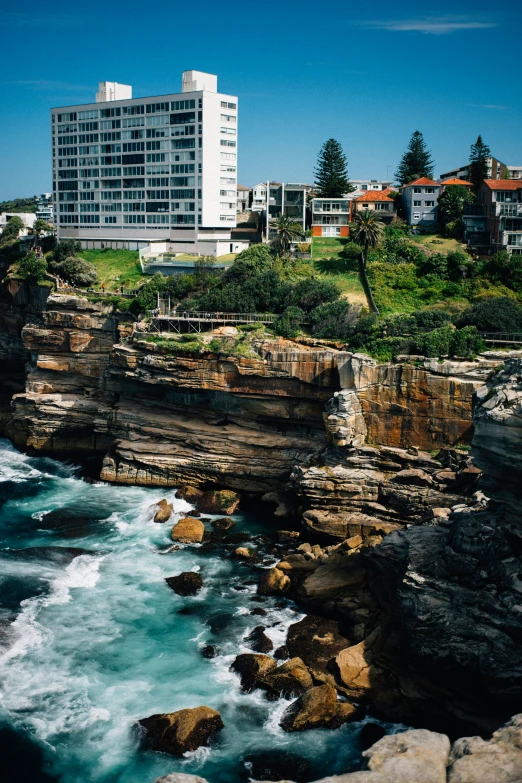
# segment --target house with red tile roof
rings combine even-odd
[[[356,198],[351,201],[351,220],[353,220],[358,212],[365,211],[375,211],[382,222],[389,223],[396,215],[394,200],[390,198],[385,190],[381,191],[370,191]],[[387,189],[389,193],[391,189]]]
[[[461,186],[466,187],[470,192],[473,186],[472,183],[466,180],[455,177],[453,177],[441,181],[438,183],[441,187],[441,193],[444,192],[445,188],[449,186]]]
[[[402,187],[401,192],[402,199],[406,216],[406,221],[419,232],[431,233],[436,231],[438,222],[438,200],[441,190],[440,184],[429,178],[423,177],[413,181]]]

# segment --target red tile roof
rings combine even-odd
[[[396,192],[394,188],[389,187],[384,189],[381,192],[382,195],[388,195],[392,192]]]
[[[522,180],[517,180],[488,179],[483,182],[492,190],[515,190],[522,189]]]
[[[352,200],[355,202],[394,202],[382,191],[370,191]]]
[[[458,178],[453,177],[442,181],[438,184],[446,186],[451,185],[472,186],[472,183]]]
[[[438,183],[431,179],[424,177],[418,179],[408,183],[402,187],[416,186],[420,185],[425,186],[437,186]]]

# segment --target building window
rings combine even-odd
[[[220,215],[220,221],[230,222],[234,222],[236,218],[235,219],[235,215]]]
[[[424,202],[424,206],[427,207],[434,207],[435,203],[433,200],[425,200]]]
[[[414,187],[413,192],[416,193],[422,193],[422,189],[419,187]]]
[[[104,216],[104,223],[109,224],[115,224],[117,221],[117,217],[115,216]]]
[[[426,187],[424,192],[427,194],[430,193],[435,193],[435,189],[432,187]]]
[[[414,200],[413,202],[413,206],[416,207],[420,207],[421,205],[421,200]]]
[[[361,186],[361,190],[366,191],[368,190],[368,186],[366,184],[362,184]]]
[[[237,107],[237,104],[235,103],[227,102],[225,101],[221,101],[221,108],[233,109],[234,111]]]

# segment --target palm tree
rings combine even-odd
[[[384,224],[378,220],[374,211],[364,210],[356,214],[354,222],[350,225],[350,234],[354,241],[361,245],[363,249],[361,255],[359,262],[359,270],[362,283],[370,310],[379,315],[379,311],[374,300],[367,274],[367,261],[368,251],[378,246],[384,235]]]
[[[283,214],[278,217],[270,220],[270,228],[277,233],[276,243],[282,254],[286,255],[292,242],[299,239],[303,236],[303,229],[301,224],[293,220],[287,214]]]

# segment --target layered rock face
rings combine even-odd
[[[421,515],[414,492],[421,482],[429,495],[440,480],[420,453],[422,466],[404,468],[387,482],[365,480],[365,495],[346,462],[364,457],[367,447],[349,453],[342,465],[311,468],[309,486],[302,476],[303,495],[322,507],[304,515],[307,526],[343,540],[317,553],[308,545],[300,545],[301,554],[288,555],[277,567],[291,579],[290,591],[315,612],[319,610],[346,619],[351,643],[328,664],[341,693],[370,704],[373,712],[384,718],[443,730],[457,736],[475,729],[487,735],[518,710],[522,699],[522,522],[520,511],[521,484],[520,405],[522,398],[522,360],[508,360],[505,367],[477,391],[474,410],[475,434],[472,450],[485,473],[478,483],[479,489],[458,502],[449,494],[442,497],[452,508],[435,507]],[[384,523],[384,510],[377,515],[371,491],[388,493],[383,507],[390,513],[400,499],[393,496],[397,484],[409,494],[396,519]],[[478,469],[465,459],[461,468],[453,471],[452,482],[467,481],[469,494]],[[418,523],[405,528],[399,523],[409,520]],[[328,472],[332,487],[325,491]],[[491,497],[490,501],[480,489],[481,485]],[[380,460],[388,450],[381,449]]]
[[[14,394],[22,392],[25,388],[26,374],[26,351],[22,337],[22,331],[26,323],[39,320],[42,312],[46,305],[46,299],[51,290],[12,280],[0,287],[0,435],[4,435],[6,426],[11,417],[11,400]]]
[[[335,450],[349,443],[355,449],[365,441],[393,448],[404,445],[434,449],[467,438],[471,424],[471,395],[489,362],[445,366],[430,362],[379,366],[370,358],[318,345],[279,340],[256,341],[253,356],[167,354],[137,332],[128,340],[133,325],[114,315],[109,308],[80,297],[51,295],[40,323],[27,325],[23,331],[24,347],[31,359],[25,392],[14,397],[14,415],[7,432],[19,447],[54,453],[97,451],[104,459],[101,477],[114,482],[171,486],[215,484],[258,493],[281,491],[293,470],[297,469],[295,484],[307,507],[321,507],[309,489],[322,475],[306,474],[307,467],[320,464],[320,456],[330,442]],[[369,450],[344,468],[381,473],[387,481],[390,453]],[[402,469],[418,466],[418,460],[391,458]],[[325,457],[325,465],[344,463],[335,453]],[[325,419],[325,407],[337,391],[339,395],[330,403]]]

